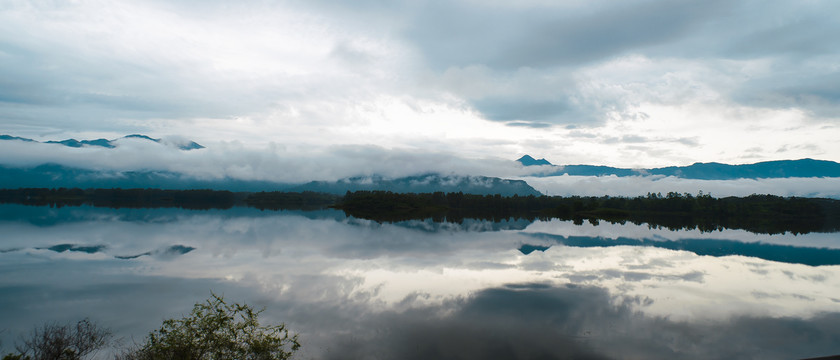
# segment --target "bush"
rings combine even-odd
[[[85,318],[75,324],[60,325],[56,324],[47,324],[40,328],[35,328],[29,337],[22,339],[15,347],[19,354],[9,354],[3,357],[3,360],[79,360],[94,354],[99,350],[106,346],[110,337],[110,331],[99,327]]]
[[[263,311],[255,311],[250,305],[227,304],[222,297],[212,294],[211,298],[195,305],[189,316],[179,319],[166,319],[161,328],[150,333],[146,341],[118,358],[128,360],[167,359],[189,359],[193,360],[216,359],[248,359],[261,360],[288,359],[300,346],[296,335],[290,335],[284,324],[272,326],[260,326],[257,317]]]

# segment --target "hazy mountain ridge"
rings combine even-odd
[[[155,171],[149,170],[127,171],[99,171],[70,167],[57,164],[43,164],[38,166],[29,168],[0,166],[0,188],[16,188],[33,187],[56,188],[60,187],[71,188],[147,188],[170,189],[201,189],[243,191],[281,191],[287,189],[290,185],[265,181],[253,180],[244,180],[227,178],[221,179],[201,179],[170,171]]]
[[[335,182],[314,181],[292,188],[291,191],[315,191],[342,195],[348,191],[373,190],[389,191],[403,193],[458,192],[483,195],[496,194],[507,196],[518,195],[522,196],[531,195],[542,195],[523,180],[510,180],[493,177],[477,176],[444,175],[436,174],[425,174],[392,179],[387,179],[379,176],[346,178]]]
[[[159,138],[153,138],[145,135],[137,134],[133,134],[116,139],[110,140],[103,138],[91,140],[77,140],[72,138],[63,140],[51,140],[42,142],[27,138],[8,135],[0,135],[0,140],[32,142],[50,144],[58,144],[77,148],[85,146],[94,146],[106,148],[116,148],[118,140],[125,139],[141,139],[163,144],[171,144],[182,150],[192,150],[205,148],[203,146],[191,140],[170,142]]]
[[[223,175],[218,177],[201,177],[175,170],[158,170],[156,165],[135,169],[125,169],[89,168],[85,166],[62,164],[60,160],[42,161],[26,165],[0,164],[0,188],[23,188],[32,187],[55,188],[145,188],[168,189],[203,189],[251,192],[268,191],[311,191],[342,195],[348,191],[375,190],[398,192],[460,192],[472,194],[539,195],[539,192],[522,180],[509,180],[493,177],[470,175],[443,175],[433,172],[413,176],[387,177],[378,175],[345,177],[335,181],[310,181],[305,178],[299,181],[282,181],[242,179]],[[40,142],[32,139],[0,134],[0,140],[45,144],[57,144],[75,148],[84,147],[96,147],[107,148],[102,153],[110,153],[109,149],[118,147],[123,139],[136,139],[177,147],[182,150],[200,149],[205,147],[190,140],[157,139],[145,135],[133,134],[114,140],[100,139],[79,141],[75,139]],[[45,145],[43,152],[50,154],[58,149]]]
[[[533,175],[543,177],[565,175],[588,176],[637,176],[654,175],[671,176],[679,178],[705,180],[725,180],[771,178],[801,178],[824,177],[840,177],[840,163],[831,161],[810,159],[765,161],[751,164],[732,165],[714,162],[706,163],[697,163],[687,166],[675,166],[647,169],[615,168],[617,167],[589,165],[553,165],[548,162],[542,163],[535,163],[545,159],[535,160],[531,156],[526,155],[516,161],[525,166],[543,166],[544,170]]]
[[[262,191],[311,191],[342,195],[348,191],[369,190],[377,190],[397,192],[459,192],[484,195],[488,194],[515,195],[540,195],[539,192],[522,180],[510,180],[493,177],[428,174],[390,179],[379,176],[345,178],[337,181],[312,181],[304,184],[274,182],[262,180],[246,180],[229,178],[211,179],[201,179],[170,171],[99,171],[76,168],[55,164],[45,164],[30,168],[0,166],[0,188],[18,188],[33,187],[56,188],[148,188],[171,189],[205,189],[253,192]]]

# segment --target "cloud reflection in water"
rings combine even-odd
[[[14,335],[40,322],[73,320],[86,315],[111,327],[128,341],[139,338],[166,317],[179,316],[213,290],[234,300],[266,307],[266,320],[283,321],[303,335],[303,358],[627,358],[790,358],[840,354],[837,323],[840,286],[839,267],[789,264],[741,256],[710,257],[673,249],[633,246],[587,247],[565,246],[545,237],[553,246],[525,255],[517,249],[540,238],[532,234],[567,225],[554,223],[510,224],[498,229],[486,224],[384,224],[332,215],[305,216],[297,213],[146,210],[75,209],[51,209],[74,214],[74,219],[34,224],[19,218],[0,220],[0,230],[6,235],[0,248],[19,250],[0,253],[0,315],[8,332],[2,335],[7,347]],[[176,245],[195,250],[182,252],[176,257],[144,256],[123,261],[113,255],[139,254]],[[45,250],[65,243],[80,248],[107,245],[96,253]],[[662,231],[627,226],[624,233],[663,236]],[[616,227],[575,227],[577,232],[602,230],[607,238]],[[796,238],[806,244],[822,235],[817,234]]]

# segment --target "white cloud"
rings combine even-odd
[[[392,178],[422,174],[431,172],[445,174],[498,176],[507,177],[523,173],[524,169],[511,160],[492,158],[466,158],[447,152],[423,152],[401,148],[388,149],[376,146],[344,145],[321,147],[312,146],[306,153],[293,153],[273,143],[265,147],[249,147],[237,142],[218,142],[204,149],[184,151],[170,145],[157,143],[142,139],[124,138],[116,141],[113,149],[90,146],[74,148],[56,144],[31,143],[19,141],[0,141],[0,152],[11,155],[1,161],[2,165],[18,167],[33,167],[41,164],[52,163],[77,168],[111,172],[142,170],[159,171],[170,171],[201,179],[232,179],[298,183],[316,180],[332,181],[347,177],[376,175]]]
[[[12,0],[0,7],[0,133],[37,138],[116,137],[131,133],[177,134],[202,142],[282,143],[290,151],[310,146],[361,145],[506,158],[528,152],[570,163],[645,166],[683,165],[699,161],[743,162],[801,157],[840,160],[832,132],[837,127],[837,42],[829,34],[837,31],[832,2],[816,1],[805,4],[703,1],[569,2],[524,2],[428,1],[405,3],[356,2],[352,6],[330,2],[237,2],[84,1],[66,2]],[[645,137],[639,144],[608,143],[604,140],[629,136]],[[593,136],[588,139],[572,136],[573,130]],[[794,119],[795,128],[777,119]],[[679,143],[662,139],[691,139]]]

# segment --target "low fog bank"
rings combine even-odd
[[[738,196],[747,196],[753,194],[769,194],[781,196],[819,197],[840,199],[840,178],[787,178],[765,179],[709,180],[683,179],[674,177],[652,176],[634,176],[628,177],[606,176],[575,176],[564,175],[551,177],[519,177],[515,178],[525,181],[537,190],[547,195],[570,196],[574,195],[585,196],[643,196],[650,192],[666,194],[670,192],[697,194],[701,191],[705,194],[710,194],[715,197]]]
[[[20,168],[30,168],[45,164],[56,164],[68,167],[105,172],[150,171],[173,172],[203,180],[230,179],[252,181],[268,181],[282,183],[302,183],[312,181],[335,181],[343,178],[375,175],[387,178],[395,178],[432,173],[451,175],[476,175],[498,177],[510,177],[528,174],[523,167],[511,160],[495,158],[477,159],[462,158],[455,154],[443,152],[429,152],[410,149],[388,149],[376,146],[329,146],[290,151],[283,145],[274,144],[261,148],[250,147],[238,142],[223,142],[207,144],[207,148],[187,151],[181,150],[166,143],[157,143],[141,139],[123,138],[113,142],[117,145],[113,149],[90,146],[75,148],[61,145],[16,141],[0,141],[0,153],[6,154],[0,161],[0,166]]]
[[[375,146],[333,146],[304,148],[298,147],[290,148],[279,144],[257,147],[235,141],[205,144],[207,148],[184,151],[177,146],[187,140],[166,138],[161,143],[135,138],[121,138],[113,141],[114,149],[95,146],[71,147],[55,144],[9,140],[0,142],[0,152],[6,155],[0,161],[0,166],[10,168],[32,168],[45,164],[54,164],[96,172],[94,176],[120,178],[122,173],[142,171],[163,173],[165,177],[179,176],[204,181],[247,181],[290,184],[300,184],[312,181],[336,181],[352,177],[392,179],[433,173],[457,176],[485,176],[523,180],[545,195],[620,196],[642,196],[650,192],[709,193],[716,197],[767,194],[791,196],[840,198],[840,178],[790,178],[722,180],[701,180],[659,176],[530,176],[534,170],[509,159],[497,158],[465,158],[453,153],[424,151],[406,148],[386,148]]]

